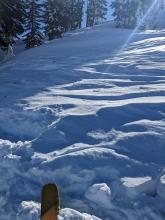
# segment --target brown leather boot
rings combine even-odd
[[[41,201],[41,220],[57,220],[59,212],[60,206],[60,202],[58,189],[56,184],[48,184],[44,186],[42,190]]]

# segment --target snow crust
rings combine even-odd
[[[62,207],[59,219],[64,220],[137,220],[141,219],[148,220],[163,220],[165,216],[165,120],[165,78],[164,71],[165,45],[164,30],[143,31],[136,34],[129,45],[122,50],[121,49],[131,34],[130,30],[113,29],[109,23],[91,29],[85,29],[78,32],[66,35],[63,39],[50,42],[38,48],[21,52],[10,61],[0,66],[0,175],[0,220],[7,220],[11,219],[18,220],[38,220],[40,215],[40,195],[43,184],[50,182],[56,182],[59,186],[61,195]]]

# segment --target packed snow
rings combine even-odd
[[[65,35],[63,39],[47,42],[43,46],[26,51],[18,50],[18,54],[8,62],[0,66],[0,156],[1,160],[0,167],[0,220],[18,219],[38,220],[40,216],[40,195],[42,186],[46,183],[53,182],[58,184],[61,196],[61,205],[60,220],[137,220],[142,219],[147,220],[163,220],[165,216],[165,91],[165,30],[140,31],[134,35],[129,44],[125,44],[132,31],[112,28],[108,23],[91,29],[85,29]]]

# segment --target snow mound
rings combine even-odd
[[[36,112],[37,111],[31,111],[33,112],[27,111],[21,111],[20,108],[14,109],[6,108],[4,112],[4,110],[2,107],[0,110],[0,130],[2,134],[3,132],[3,138],[8,139],[16,141],[19,140],[32,140],[43,133],[52,121],[55,120],[55,116],[53,112],[48,108],[43,108]],[[5,122],[7,121],[8,123]]]
[[[95,184],[88,189],[85,195],[85,196],[88,200],[97,204],[98,206],[106,208],[110,207],[111,201],[110,203],[111,199],[111,191],[107,184],[103,183],[99,184]]]
[[[53,41],[34,49],[22,52],[9,62],[0,67],[0,171],[1,175],[0,182],[0,220],[19,219],[29,219],[38,220],[40,209],[40,194],[43,185],[49,182],[55,183],[59,186],[63,210],[59,213],[61,219],[122,220],[137,220],[141,219],[160,220],[164,219],[165,214],[164,209],[165,198],[164,193],[164,177],[163,170],[165,166],[164,156],[165,152],[165,79],[164,70],[165,39],[163,30],[155,31],[143,31],[134,35],[129,45],[124,44],[130,36],[131,30],[123,30],[112,28],[109,23],[77,34],[68,35],[57,41]]]
[[[28,220],[35,220],[40,218],[40,204],[37,203],[32,201],[26,201],[22,202],[19,208],[19,210],[16,219],[19,220],[23,220],[21,219]],[[87,214],[85,213],[81,213],[72,209],[67,208],[60,210],[60,214],[58,218],[60,220],[100,220],[100,219],[92,215]]]
[[[17,220],[23,220],[21,219],[28,220],[34,220],[39,218],[40,216],[40,204],[36,203],[32,201],[23,201],[20,206],[19,209],[17,217]]]
[[[155,181],[153,181],[151,177],[137,177],[135,178],[125,177],[121,179],[123,185],[129,196],[133,198],[136,198],[136,196],[143,193],[148,194],[152,194],[155,190],[156,186]]]
[[[70,220],[101,220],[101,219],[91,215],[85,213],[81,213],[77,211],[70,209],[66,208],[68,209],[63,209],[60,213],[59,220],[67,220],[65,219]]]
[[[162,198],[165,200],[165,175],[164,175],[160,177],[157,188],[157,194]]]

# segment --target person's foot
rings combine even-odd
[[[42,190],[41,203],[41,220],[57,220],[57,217],[59,213],[60,206],[60,202],[58,189],[56,185],[57,184],[48,184],[44,186]]]
[[[48,211],[42,216],[41,215],[41,220],[57,220],[57,219],[59,212],[56,211],[55,207],[54,207]]]

